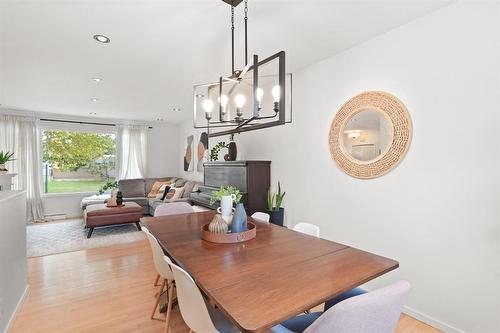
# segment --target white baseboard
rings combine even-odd
[[[466,333],[466,332],[457,328],[442,322],[426,314],[420,312],[405,305],[403,312],[416,319],[447,333]]]
[[[17,315],[17,314],[20,310],[29,292],[29,285],[27,285],[24,291],[15,308],[9,320],[5,329],[4,333],[8,333]]]

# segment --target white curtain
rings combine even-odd
[[[15,161],[7,163],[6,167],[10,173],[15,173],[19,174],[14,178],[14,190],[25,190],[27,195],[27,216],[29,220],[43,219],[44,215],[41,197],[41,170],[42,166],[41,149],[41,135],[38,120],[34,118],[5,115],[0,115],[0,151],[7,151],[14,152]]]
[[[144,178],[146,173],[147,153],[147,148],[148,126],[126,125],[118,125],[117,148],[117,171],[118,179]]]

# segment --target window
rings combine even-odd
[[[42,134],[43,156],[43,188],[45,193],[91,192],[95,192],[106,183],[115,179],[116,142],[115,133],[104,133],[58,130],[51,130],[45,129]]]

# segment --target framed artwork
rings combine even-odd
[[[193,145],[194,137],[195,136],[191,135],[187,137],[185,156],[184,154],[184,171],[188,172],[192,172],[194,170],[193,151]]]
[[[199,172],[203,172],[203,163],[207,161],[208,141],[208,135],[206,132],[202,132],[204,133],[201,133],[200,138],[198,145],[197,152],[197,171]]]

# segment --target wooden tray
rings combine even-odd
[[[208,224],[203,225],[201,230],[202,234],[201,236],[203,240],[215,243],[238,243],[246,241],[255,238],[256,234],[256,228],[255,224],[251,222],[247,222],[247,226],[248,230],[240,233],[229,233],[225,234],[217,233],[213,233],[208,231]]]

